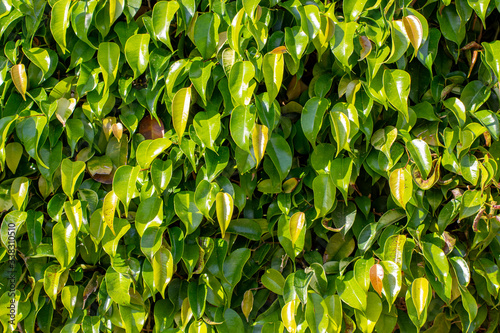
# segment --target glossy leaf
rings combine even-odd
[[[141,75],[147,68],[149,63],[149,44],[150,38],[149,34],[139,34],[129,37],[126,43],[124,51],[127,61],[134,72],[134,79]]]

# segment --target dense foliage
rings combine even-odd
[[[173,0],[169,1],[111,0],[0,0],[0,241],[0,320],[3,331],[41,332],[355,332],[495,332],[499,323],[500,255],[499,217],[500,129],[498,117],[500,88],[499,0],[347,0],[343,2],[256,0]]]

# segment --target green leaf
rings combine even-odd
[[[389,305],[389,311],[394,303],[401,289],[402,285],[402,278],[401,269],[399,265],[394,262],[390,261],[381,261],[380,264],[383,268],[384,272],[384,277],[382,280],[383,289],[383,293]]]
[[[123,305],[125,306],[130,305],[131,300],[131,296],[129,292],[130,287],[132,280],[125,275],[117,271],[112,267],[109,267],[106,272],[105,277],[106,287],[109,297],[115,302],[119,305]]]
[[[447,259],[443,251],[437,246],[432,243],[423,242],[422,249],[423,247],[423,252],[425,259],[430,263],[433,272],[440,282],[444,284],[448,283],[449,271],[449,264]]]
[[[126,331],[131,332],[138,332],[142,331],[144,324],[145,324],[147,315],[145,311],[144,307],[136,307],[121,305],[119,308],[119,312],[124,324]]]
[[[339,156],[338,155],[343,149],[350,150],[349,145],[350,125],[349,118],[343,113],[339,111],[330,112],[330,121],[332,134],[335,140],[337,147],[336,153],[335,157]]]
[[[247,152],[250,153],[250,143],[251,137],[255,124],[255,108],[251,106],[240,105],[233,109],[231,114],[230,125],[231,136],[235,142],[238,147]]]
[[[360,329],[365,332],[371,332],[375,327],[375,325],[379,319],[383,309],[382,304],[380,297],[376,294],[372,292],[368,292],[367,297],[367,309],[365,313],[362,313],[356,310],[355,309],[356,321]]]
[[[63,221],[56,223],[52,230],[53,252],[55,256],[62,268],[66,268],[70,267],[74,260],[77,253],[76,250],[76,238],[78,231],[67,221]]]
[[[28,50],[22,50],[28,59],[42,71],[43,75],[43,79],[50,77],[54,72],[56,68],[58,61],[58,57],[56,53],[51,49],[37,48],[31,48]]]
[[[65,285],[69,275],[69,270],[63,269],[58,265],[51,265],[45,269],[44,274],[44,279],[43,283],[44,289],[47,295],[48,295],[52,302],[54,309],[56,308],[56,302],[57,296],[61,291]]]
[[[281,136],[275,133],[273,133],[269,141],[266,151],[271,159],[278,172],[281,182],[285,179],[290,171],[292,164],[292,152],[289,145],[285,139]]]
[[[453,97],[446,100],[443,103],[444,106],[452,111],[456,117],[459,123],[460,127],[463,127],[465,123],[466,119],[466,109],[464,104],[460,99],[456,98]]]
[[[472,81],[468,83],[462,91],[460,98],[463,102],[466,110],[468,110],[473,113],[487,101],[490,95],[491,91],[490,87],[486,86],[481,81],[475,80],[477,81]]]
[[[7,249],[11,249],[13,245],[11,241],[12,239],[8,236],[14,236],[14,241],[17,237],[17,233],[21,227],[22,227],[28,216],[26,212],[18,211],[12,211],[4,216],[0,229],[1,235],[0,233],[0,238],[3,246]]]
[[[332,179],[329,175],[324,174],[320,174],[314,178],[313,182],[312,187],[314,194],[314,204],[316,211],[316,218],[324,217],[332,208],[336,200],[336,188],[334,183]]]
[[[140,167],[138,166],[133,167],[128,165],[125,165],[118,168],[115,173],[113,179],[113,191],[116,196],[123,204],[125,208],[125,215],[128,216],[128,209],[130,202],[135,195],[136,189],[136,182],[137,182],[140,170]]]
[[[367,308],[367,294],[360,286],[356,280],[351,274],[347,274],[346,276],[337,278],[337,289],[340,297],[343,302],[355,309],[365,312]]]
[[[385,242],[383,256],[384,261],[390,261],[396,263],[401,269],[403,265],[404,248],[406,241],[406,236],[402,235],[391,235]]]
[[[34,113],[35,116],[27,118],[16,123],[16,133],[23,145],[28,154],[33,158],[43,167],[47,169],[48,168],[39,157],[39,151],[38,147],[40,140],[43,135],[44,128],[46,127],[47,122],[47,118],[41,114]],[[7,131],[14,120],[10,120],[9,118],[5,128]],[[5,131],[3,134],[3,142],[6,142],[6,137],[7,133]]]
[[[55,40],[62,50],[63,54],[67,51],[66,44],[66,33],[70,23],[70,10],[71,0],[60,0],[54,3],[51,13],[50,29]]]
[[[81,161],[72,162],[72,161],[68,159],[64,159],[61,164],[61,177],[62,187],[64,192],[69,198],[70,202],[73,202],[73,196],[76,189],[77,184],[80,180],[83,173],[85,169],[85,163]]]
[[[354,1],[350,1],[345,3],[343,7],[344,16],[349,19],[347,20],[349,21],[356,21],[358,18],[362,13],[365,7],[366,3],[366,1],[360,0],[356,0]]]
[[[81,201],[79,200],[75,200],[72,202],[69,201],[64,203],[64,211],[68,220],[72,226],[74,230],[75,230],[77,234],[83,223],[83,214],[82,210]]]
[[[341,64],[347,68],[351,67],[349,64],[349,59],[352,54],[354,50],[354,35],[358,27],[358,23],[354,22],[340,22],[335,25],[335,29],[334,31],[335,35],[333,39],[335,43],[331,42],[330,44],[334,55],[339,60]]]
[[[388,59],[385,60],[386,63],[393,63],[398,61],[404,55],[410,44],[410,39],[408,35],[407,29],[405,27],[403,20],[394,20],[390,22],[391,30],[391,37],[392,41],[391,52]]]
[[[193,281],[189,283],[188,292],[188,297],[190,306],[194,316],[199,321],[203,315],[205,311],[206,302],[207,294],[207,286],[205,283]]]
[[[316,142],[317,136],[322,126],[323,120],[324,115],[328,108],[330,103],[326,98],[313,97],[306,102],[302,111],[301,122],[302,129],[304,134],[314,148],[316,146]]]
[[[331,164],[331,176],[334,186],[342,193],[346,206],[348,202],[347,198],[353,166],[353,161],[350,157],[343,158],[339,157],[334,159]]]
[[[198,93],[202,99],[204,104],[207,105],[207,100],[210,96],[206,95],[210,93],[207,90],[208,83],[210,79],[212,74],[212,70],[216,63],[207,61],[195,60],[191,65],[189,69],[189,77],[195,88]]]
[[[99,43],[98,53],[97,57],[102,73],[105,86],[104,87],[104,92],[107,92],[115,80],[117,76],[120,56],[120,48],[116,43],[110,42]]]
[[[151,178],[153,183],[155,187],[160,193],[166,190],[172,178],[173,170],[173,165],[172,160],[163,161],[159,159],[155,159],[151,165]]]
[[[414,49],[414,56],[416,56],[421,44],[425,38],[424,37],[424,29],[422,24],[418,17],[414,15],[408,15],[403,17],[403,23],[410,42]]]
[[[17,210],[23,210],[25,200],[27,196],[30,183],[27,177],[19,177],[15,178],[11,185],[11,189],[10,194],[13,206]]]
[[[71,23],[74,31],[77,36],[84,42],[92,48],[95,49],[97,48],[89,41],[88,37],[88,33],[91,26],[93,16],[97,5],[97,1],[90,1],[85,3],[83,2],[78,2],[72,7],[71,14]]]
[[[231,297],[232,291],[235,286],[241,279],[243,271],[243,267],[250,257],[251,251],[247,248],[241,248],[232,252],[225,260],[223,266],[223,272],[226,282],[221,282],[229,298]]]
[[[474,113],[474,117],[478,119],[483,126],[487,128],[488,131],[496,142],[500,139],[500,126],[498,118],[494,113],[488,110],[479,110]]]
[[[127,41],[125,45],[124,51],[127,61],[132,69],[134,73],[134,80],[142,74],[147,69],[149,62],[149,50],[150,34],[138,34],[130,37]]]
[[[260,162],[264,156],[266,150],[269,137],[269,128],[264,125],[255,124],[252,135],[252,143],[254,154],[256,161],[256,168],[260,163]]]
[[[460,46],[462,42],[465,37],[465,25],[456,10],[454,6],[445,6],[441,12],[437,14],[437,18],[440,25],[441,32],[445,38],[455,43]]]
[[[237,61],[232,67],[228,77],[229,90],[232,98],[236,106],[241,105],[249,105],[251,101],[253,93],[256,87],[256,83],[254,79],[255,75],[255,69],[253,65],[250,61]]]
[[[153,9],[152,18],[153,25],[156,38],[166,45],[172,52],[173,50],[170,39],[170,26],[175,14],[179,10],[179,5],[177,1],[160,1],[155,4]]]
[[[152,263],[153,270],[154,276],[153,285],[155,289],[159,291],[163,298],[165,296],[165,290],[167,286],[171,280],[175,269],[172,255],[170,251],[165,247],[161,247],[156,253],[153,258]]]
[[[61,298],[63,304],[66,309],[69,313],[70,317],[72,317],[78,298],[79,290],[78,286],[74,285],[76,286],[66,286],[62,289]]]
[[[480,44],[484,47],[484,51],[481,55],[484,62],[492,69],[494,73],[497,78],[500,77],[500,58],[498,55],[500,51],[500,41],[495,41],[491,43],[482,42],[484,43]]]
[[[248,219],[236,219],[231,221],[226,231],[228,233],[240,235],[249,239],[257,241],[261,239],[262,229],[260,225],[256,220]]]
[[[211,221],[213,221],[210,212],[212,206],[216,199],[216,195],[219,193],[220,189],[219,185],[216,183],[211,183],[206,180],[201,180],[196,189],[195,194],[195,202],[196,206],[199,210],[205,217]]]
[[[328,315],[328,308],[325,302],[321,296],[315,293],[309,293],[307,296],[308,300],[306,305],[305,314],[307,323],[312,332],[327,332],[328,327],[330,322]]]
[[[186,191],[177,193],[174,198],[174,206],[175,212],[180,219],[183,223],[185,227],[186,231],[186,235],[193,233],[197,229],[201,222],[203,218],[203,216],[198,209],[195,203],[195,196],[194,192],[190,191]]]
[[[481,191],[469,190],[465,192],[461,198],[461,207],[459,217],[459,219],[463,219],[467,217],[471,216],[477,213],[484,203],[486,199],[485,195],[483,195]]]
[[[432,167],[432,159],[430,151],[428,144],[424,141],[419,139],[415,139],[405,144],[412,158],[416,164],[418,168],[423,179],[427,179],[431,171]]]
[[[142,201],[139,205],[137,210],[135,223],[138,234],[142,237],[144,233],[148,228],[153,227],[158,227],[162,224],[163,220],[163,199],[153,196]]]
[[[270,268],[271,269],[267,269],[263,276],[261,277],[261,281],[264,286],[265,287],[274,293],[278,295],[283,295],[283,289],[285,284],[285,280],[281,274],[281,273],[274,269]]]
[[[194,128],[199,138],[205,146],[214,151],[216,150],[214,144],[217,138],[221,131],[221,117],[219,113],[214,110],[204,112],[199,112],[195,115],[193,123]]]
[[[481,20],[483,24],[483,27],[486,28],[486,18],[488,6],[490,2],[490,0],[467,0],[467,1],[470,6],[476,13]]]
[[[384,89],[388,99],[390,103],[397,111],[401,112],[407,121],[409,121],[408,104],[408,98],[410,90],[411,83],[411,79],[410,75],[406,72],[402,70],[384,70],[383,80],[384,84]]]
[[[137,148],[136,153],[136,159],[141,169],[149,169],[151,165],[156,158],[168,148],[170,147],[172,143],[169,139],[165,138],[159,138],[154,140],[145,140],[141,142]]]
[[[218,31],[220,23],[220,19],[218,14],[210,13],[204,13],[197,18],[194,29],[194,43],[204,59],[208,59],[212,57],[215,53],[219,42],[219,36]]]
[[[272,101],[277,97],[281,87],[283,79],[284,69],[284,58],[282,54],[267,53],[264,57],[263,61],[262,70],[267,91],[269,96],[269,100]]]
[[[118,204],[119,197],[113,192],[115,191],[111,191],[106,194],[106,195],[104,199],[102,210],[102,218],[111,231],[114,233],[114,229],[113,227],[115,211]]]

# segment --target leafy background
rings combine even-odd
[[[245,0],[232,2],[216,0],[140,1],[0,0],[0,205],[1,215],[0,320],[3,331],[41,332],[394,332],[495,332],[498,326],[500,237],[498,180],[500,176],[499,110],[500,44],[500,1],[480,0],[433,1],[357,0],[338,2]],[[9,305],[14,304],[16,315],[11,322]],[[17,253],[8,257],[15,238]]]

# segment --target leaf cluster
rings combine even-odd
[[[166,0],[0,0],[0,332],[255,332],[489,332],[495,332],[499,324],[500,258],[500,127],[498,115],[500,108],[500,0],[348,0],[339,2],[307,0]]]

